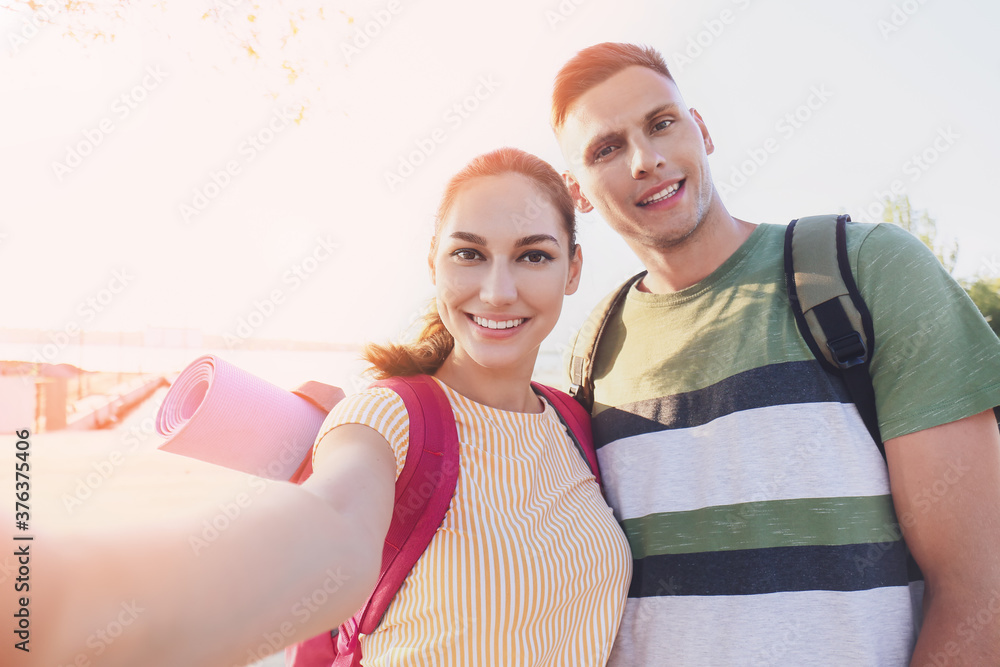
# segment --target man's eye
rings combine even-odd
[[[671,119],[665,119],[656,123],[653,127],[653,131],[659,131],[665,129],[673,122]]]
[[[614,150],[615,146],[605,146],[596,152],[594,156],[594,160],[599,160],[604,158],[611,154]]]

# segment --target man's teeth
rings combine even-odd
[[[512,320],[500,321],[496,321],[476,316],[473,316],[473,320],[479,325],[486,328],[495,329],[506,329],[518,326],[524,322],[524,318]]]
[[[673,196],[678,190],[682,182],[678,182],[660,191],[644,200],[638,203],[641,207]]]

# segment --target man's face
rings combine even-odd
[[[564,156],[571,166],[565,177],[579,210],[585,212],[595,208],[614,229],[635,248],[669,249],[691,237],[708,216],[713,200],[713,188],[707,158],[714,148],[706,126],[696,111],[687,109],[676,86],[671,80],[648,68],[632,65],[587,91],[573,103],[558,137]]]

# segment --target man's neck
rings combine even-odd
[[[643,247],[634,249],[648,272],[638,286],[639,291],[655,293],[670,293],[682,290],[699,282],[711,274],[738,250],[756,228],[756,224],[733,218],[720,202],[716,202],[716,213],[708,216],[691,235],[679,244],[666,248]]]

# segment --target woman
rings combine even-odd
[[[437,304],[416,344],[369,347],[368,356],[380,376],[427,374],[435,378],[453,406],[460,443],[460,472],[446,518],[373,634],[361,638],[365,665],[419,665],[434,664],[603,665],[609,654],[625,599],[631,564],[628,547],[592,476],[551,407],[531,390],[530,379],[540,344],[556,324],[564,295],[576,291],[582,263],[570,197],[558,174],[544,162],[517,149],[502,149],[479,157],[451,179],[440,207],[429,260]],[[151,560],[169,552],[181,559],[167,560],[164,581],[151,583],[134,567],[121,573],[122,591],[147,590],[149,617],[137,613],[135,630],[107,648],[107,664],[150,664],[229,665],[270,633],[276,644],[294,643],[337,626],[359,608],[373,587],[392,510],[395,478],[405,461],[409,418],[399,397],[387,388],[374,388],[344,400],[328,415],[314,451],[313,474],[299,489],[282,483],[245,510],[227,534],[195,561],[162,538],[146,549]],[[195,589],[182,619],[168,603]],[[312,592],[329,591],[320,604]]]

